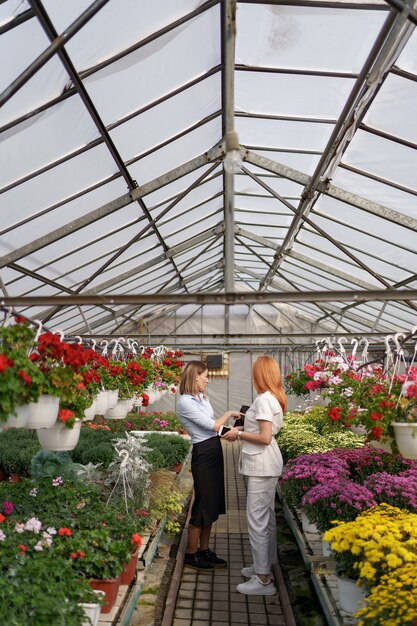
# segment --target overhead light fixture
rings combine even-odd
[[[235,130],[226,132],[225,140],[226,146],[226,155],[224,161],[224,167],[226,171],[230,174],[235,174],[239,172],[243,164],[240,152],[240,147],[237,133]]]

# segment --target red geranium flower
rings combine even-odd
[[[372,434],[374,439],[378,440],[381,438],[382,434],[382,429],[379,427],[375,427],[371,429],[371,434]]]
[[[74,413],[71,410],[67,409],[60,409],[58,415],[59,422],[60,421],[64,423],[71,418],[74,417]]]
[[[379,421],[383,418],[382,413],[378,412],[371,412],[369,415],[370,419],[374,421]]]
[[[3,523],[6,519],[6,517],[2,514],[0,512],[0,523]]]
[[[0,354],[0,373],[6,370],[13,365],[13,363],[6,355],[2,354]]]
[[[25,545],[21,544],[20,543],[18,547],[19,549],[19,554],[22,555],[26,553],[27,549],[27,547]]]
[[[342,413],[341,409],[337,407],[333,407],[329,409],[328,410],[328,415],[329,419],[333,421],[337,421],[341,419]]]
[[[134,535],[133,533],[131,540],[131,544],[136,544],[138,548],[139,547],[142,545],[142,540],[141,536],[137,533],[135,533]]]
[[[19,370],[17,373],[20,378],[28,385],[30,385],[32,381],[32,378],[23,370]]]
[[[58,530],[58,535],[61,536],[70,536],[72,535],[72,531],[68,528],[63,527]]]

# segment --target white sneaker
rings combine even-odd
[[[246,578],[252,578],[256,573],[254,567],[254,565],[250,565],[250,566],[242,568],[241,571],[242,576]]]
[[[237,585],[236,589],[239,593],[247,595],[274,595],[278,592],[271,578],[270,583],[266,584],[262,583],[258,576],[254,575],[251,579],[242,584]]]

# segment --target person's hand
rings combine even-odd
[[[243,414],[238,411],[228,411],[227,413],[229,417],[230,419],[230,417],[236,419],[240,419]]]
[[[226,441],[232,442],[236,441],[238,437],[237,432],[238,434],[238,429],[236,428],[231,428],[226,434],[222,436],[222,438],[228,440]]]

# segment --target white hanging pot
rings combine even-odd
[[[361,601],[363,601],[366,595],[364,588],[356,585],[356,581],[352,579],[337,576],[339,592],[339,602],[342,610],[348,613],[356,613],[361,607]]]
[[[2,427],[13,428],[19,428],[26,427],[28,421],[30,416],[31,410],[30,404],[24,404],[16,407],[16,415],[9,414],[7,421],[2,423]]]
[[[38,439],[41,445],[42,449],[54,451],[66,451],[73,450],[76,446],[79,440],[81,425],[81,420],[77,419],[72,429],[66,427],[64,423],[58,421],[51,428],[41,428],[37,430]]]
[[[108,394],[108,404],[107,408],[110,409],[114,407],[115,407],[118,402],[119,390],[117,389],[115,390],[107,390]]]
[[[25,427],[29,429],[47,428],[51,427],[56,422],[58,414],[60,397],[56,396],[41,394],[37,402],[30,403],[30,414],[29,419]]]
[[[149,387],[145,390],[146,395],[148,395],[149,399],[148,405],[155,403],[157,399],[156,393],[153,387]]]
[[[358,424],[360,425],[352,425],[349,427],[350,431],[357,435],[365,435],[367,434],[367,430],[365,426]]]
[[[125,400],[119,400],[114,408],[108,409],[105,415],[105,419],[124,419],[131,409],[133,405],[132,399]]]
[[[133,406],[137,407],[141,407],[143,402],[141,395],[137,394],[135,394],[133,401]]]
[[[397,422],[391,422],[394,429],[395,437],[400,454],[405,458],[412,459],[417,459],[417,424],[413,424]]]
[[[95,418],[96,413],[96,409],[97,403],[96,399],[94,399],[92,405],[86,409],[84,411],[84,421],[90,421]]]
[[[106,412],[109,407],[108,406],[108,396],[109,392],[106,390],[101,390],[96,396],[95,400],[96,402],[96,414],[99,415],[105,415]]]

